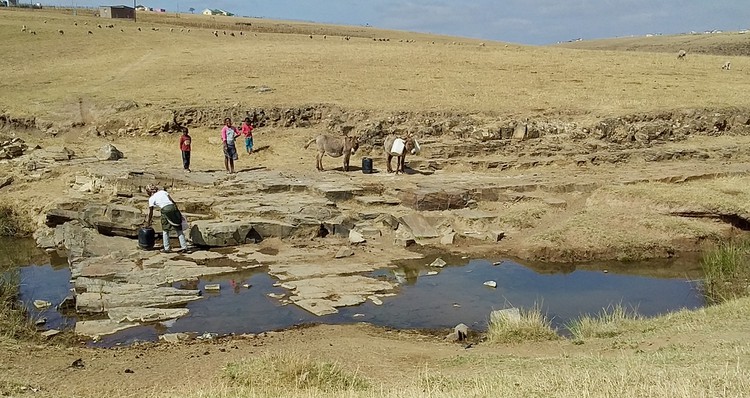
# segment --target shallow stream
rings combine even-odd
[[[645,316],[652,316],[684,308],[696,308],[704,305],[695,263],[655,262],[648,264],[605,264],[578,269],[545,265],[529,267],[510,260],[494,261],[444,256],[448,264],[443,268],[429,268],[427,260],[411,261],[396,268],[376,271],[371,276],[400,282],[396,296],[383,298],[380,306],[368,301],[360,306],[340,308],[338,313],[319,318],[292,304],[283,305],[276,299],[269,297],[269,293],[288,294],[284,288],[272,286],[277,282],[262,269],[202,279],[197,283],[179,283],[174,286],[202,290],[206,283],[219,283],[222,287],[218,293],[207,292],[203,299],[187,304],[191,314],[178,320],[130,329],[102,339],[98,345],[126,344],[144,340],[156,340],[160,333],[186,332],[227,334],[256,333],[315,323],[337,324],[363,322],[397,329],[449,329],[462,322],[475,330],[485,330],[490,311],[510,307],[531,308],[537,304],[562,334],[565,324],[583,314],[596,314],[608,306],[620,304]],[[65,260],[35,254],[15,256],[15,265],[20,267],[21,285],[21,299],[26,303],[35,319],[47,318],[46,329],[73,325],[76,319],[63,316],[53,309],[38,311],[31,303],[39,298],[57,304],[70,292],[70,273]],[[11,247],[18,249],[16,242],[0,241],[0,257]],[[485,281],[496,281],[497,288],[484,286]],[[33,246],[23,246],[26,250],[37,251]]]

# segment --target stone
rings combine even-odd
[[[495,288],[497,287],[497,283],[494,281],[486,281],[482,284],[485,286],[487,286],[491,288]]]
[[[554,208],[556,208],[563,209],[567,207],[567,203],[568,202],[563,199],[555,198],[546,198],[542,201],[546,204]]]
[[[351,248],[347,247],[341,247],[335,255],[335,258],[343,258],[352,256],[355,254],[353,250]]]
[[[251,219],[250,221],[252,228],[256,233],[256,239],[277,238],[284,239],[297,236],[300,237],[308,237],[313,235],[320,227],[320,223],[316,222],[308,225],[295,225],[285,222],[273,220],[261,219]]]
[[[461,209],[467,207],[470,198],[470,194],[468,190],[455,188],[454,189],[432,188],[414,188],[404,190],[399,193],[398,197],[403,205],[418,211],[433,211],[438,210]]]
[[[322,183],[314,186],[314,189],[328,199],[337,202],[349,200],[363,193],[363,189],[361,187],[348,185],[337,183]]]
[[[50,209],[46,214],[45,223],[48,227],[53,228],[64,223],[78,219],[79,213],[76,211],[60,209]]]
[[[354,230],[350,230],[349,235],[349,242],[353,244],[358,244],[366,242],[366,240],[362,234]]]
[[[294,287],[294,295],[290,297],[293,303],[314,314],[319,316],[339,312],[335,307],[351,306],[361,304],[370,296],[393,290],[397,285],[391,282],[380,280],[359,275],[332,275],[323,277],[287,282]]]
[[[433,261],[433,262],[428,265],[432,267],[437,267],[441,268],[445,266],[447,264],[442,258],[438,258]]]
[[[505,236],[505,232],[503,231],[488,231],[486,235],[486,239],[492,242],[498,242],[502,240]]]
[[[469,329],[467,325],[466,325],[462,323],[454,327],[454,334],[456,338],[457,341],[463,341],[467,338],[469,333]]]
[[[204,290],[209,291],[219,291],[221,287],[220,284],[207,284],[205,285],[204,286]]]
[[[184,341],[188,341],[193,339],[193,335],[186,333],[170,333],[164,334],[159,336],[159,340],[168,343],[178,343]]]
[[[399,217],[400,224],[410,231],[414,238],[419,239],[435,238],[439,236],[437,229],[430,224],[421,214],[415,212]]]
[[[371,295],[372,296],[368,296],[368,299],[375,305],[380,306],[384,303],[377,296]]]
[[[456,233],[455,232],[452,232],[445,234],[441,237],[440,242],[440,244],[445,245],[453,245],[455,240]]]
[[[510,308],[506,309],[492,311],[490,314],[490,323],[505,323],[503,322],[517,323],[521,321],[520,309],[516,308]]]
[[[14,178],[11,176],[2,176],[4,177],[0,177],[0,189],[10,185],[12,182],[13,184]]]
[[[195,245],[211,247],[220,247],[233,246],[245,244],[253,226],[248,222],[237,221],[233,222],[209,221],[199,220],[193,222],[190,231],[190,237]]]
[[[97,158],[102,161],[115,161],[123,158],[123,153],[117,149],[114,145],[108,143],[102,146],[99,150],[97,154]]]
[[[78,335],[86,336],[96,340],[100,339],[102,336],[109,335],[140,325],[137,323],[120,323],[107,318],[106,320],[99,320],[77,321],[75,327],[75,333]]]
[[[42,151],[42,158],[50,158],[56,161],[66,161],[71,159],[75,156],[75,152],[65,147],[48,147]]]
[[[99,313],[106,312],[113,308],[124,307],[166,307],[180,305],[200,299],[200,292],[196,290],[177,289],[172,287],[165,287],[127,283],[115,283],[93,278],[78,277],[75,281],[76,290],[83,292],[76,295],[76,310],[80,313]]]
[[[34,307],[40,310],[48,308],[51,306],[51,302],[43,300],[34,300],[33,303]]]
[[[53,337],[61,333],[61,331],[56,329],[50,329],[41,333],[41,336],[48,339]]]
[[[398,237],[394,239],[394,246],[405,247],[403,248],[408,247],[416,244],[416,240],[411,238]]]
[[[151,322],[156,322],[179,318],[187,315],[190,311],[186,308],[176,308],[172,309],[152,308],[126,307],[121,307],[119,308],[114,308],[109,310],[108,315],[109,318],[119,323],[128,322],[138,322],[142,323]]]

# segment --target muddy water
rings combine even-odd
[[[272,286],[277,282],[262,269],[250,272],[207,278],[191,284],[179,283],[174,286],[202,290],[206,283],[219,283],[222,289],[216,293],[206,293],[203,299],[188,304],[190,315],[179,320],[131,329],[100,340],[101,345],[126,344],[136,341],[155,340],[159,334],[176,332],[219,333],[254,333],[316,323],[337,324],[363,322],[394,328],[438,329],[451,328],[461,322],[476,330],[485,330],[489,313],[493,310],[514,307],[529,308],[538,304],[562,333],[565,323],[583,314],[594,314],[611,305],[621,304],[645,316],[652,316],[684,308],[695,308],[705,305],[698,286],[695,264],[681,265],[671,263],[624,266],[620,264],[605,264],[576,269],[572,267],[526,266],[510,260],[494,261],[445,257],[448,264],[443,268],[429,268],[427,259],[403,264],[399,268],[376,271],[370,276],[399,282],[398,295],[383,298],[380,307],[369,301],[359,306],[342,308],[338,314],[317,317],[293,305],[284,305],[267,294],[274,293],[286,294],[285,289]],[[62,317],[53,310],[37,311],[30,304],[35,299],[44,299],[56,304],[68,293],[70,275],[65,265],[21,263],[21,298],[32,307],[32,316],[48,318],[48,326],[55,327],[73,323],[75,319]],[[485,286],[485,281],[497,282],[496,289]],[[634,271],[648,272],[648,276],[624,272]]]

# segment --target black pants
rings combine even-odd
[[[190,168],[190,151],[182,151],[182,157],[184,169],[187,170]]]

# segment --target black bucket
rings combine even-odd
[[[145,250],[148,250],[153,248],[155,244],[155,230],[151,227],[141,227],[138,231],[138,241],[139,247]]]
[[[364,157],[362,160],[362,172],[366,174],[369,174],[373,172],[373,162],[372,158]]]

